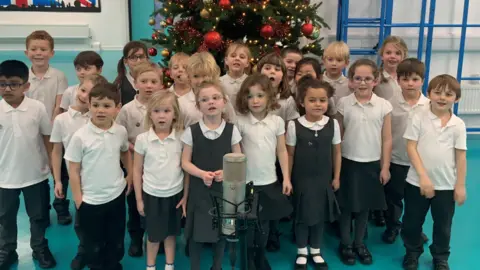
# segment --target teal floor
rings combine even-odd
[[[456,209],[452,231],[450,266],[454,270],[476,270],[478,266],[477,258],[480,254],[480,232],[476,230],[480,220],[480,212],[478,208],[480,204],[480,168],[475,167],[480,165],[480,137],[469,136],[468,145],[467,201],[465,205]],[[366,242],[374,257],[374,263],[371,267],[358,265],[350,267],[345,266],[337,259],[336,250],[339,241],[326,233],[322,251],[331,269],[377,269],[386,270],[401,269],[401,262],[404,251],[400,238],[394,245],[384,245],[379,238],[383,229],[370,227],[369,238]],[[51,215],[52,226],[48,229],[47,234],[51,249],[58,263],[57,269],[65,270],[69,268],[70,261],[75,256],[76,248],[78,243],[72,225],[66,227],[57,225],[55,213],[53,211]],[[41,269],[32,261],[29,243],[29,222],[22,202],[18,216],[19,235],[18,239],[19,264],[12,269],[26,270]],[[282,239],[282,248],[279,252],[267,254],[273,270],[282,270],[293,269],[293,264],[296,252],[295,246],[291,243],[288,225],[283,224],[281,228],[283,232]],[[70,84],[76,83],[74,69],[72,63],[75,53],[58,52],[52,62],[52,66],[61,69],[67,74]],[[105,61],[104,74],[109,80],[114,80],[116,65],[121,53],[117,52],[105,52],[101,54]],[[183,254],[184,242],[180,237],[176,262],[176,269],[189,270],[189,261]],[[126,255],[123,261],[124,269],[145,269],[145,258],[131,258]],[[22,53],[0,52],[0,62],[7,59],[13,59],[26,60]],[[421,269],[431,269],[431,256],[426,245],[426,251],[421,260]],[[432,231],[432,222],[429,215],[424,227],[425,233],[430,236]],[[205,254],[201,269],[209,269],[212,257]],[[164,256],[158,256],[158,266],[164,265]],[[224,269],[229,269],[227,255],[224,260]],[[125,241],[128,248],[130,238],[126,237]]]

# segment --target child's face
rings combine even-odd
[[[312,118],[318,119],[322,117],[328,110],[328,102],[329,98],[326,90],[322,88],[308,88],[302,105],[305,109],[307,117]]]
[[[326,70],[327,75],[334,77],[340,76],[342,72],[343,69],[348,65],[348,61],[347,61],[343,58],[340,57],[326,56],[324,58],[324,63]]]
[[[132,69],[137,65],[143,62],[146,62],[148,58],[147,57],[146,52],[142,49],[140,49],[135,52],[134,53],[135,50],[133,49],[129,51],[128,55],[124,60],[124,64],[128,66],[129,69]]]
[[[313,78],[317,78],[317,75],[312,65],[310,64],[305,64],[300,67],[296,75],[295,74],[295,78],[296,84],[303,76],[307,75],[311,75]]]
[[[85,80],[78,88],[77,90],[76,101],[79,106],[88,108],[89,104],[89,95],[91,91],[94,86],[92,82],[89,80]]]
[[[272,86],[277,90],[282,81],[284,75],[281,66],[270,64],[264,64],[261,70],[261,74],[268,76],[272,83]]]
[[[244,73],[245,69],[249,66],[249,62],[248,55],[245,49],[241,48],[231,52],[225,59],[225,63],[228,67],[229,72],[240,73]]]
[[[185,59],[178,59],[180,60],[173,61],[170,70],[170,76],[174,81],[174,83],[179,84],[188,84],[188,76],[186,72],[186,64],[187,60]]]
[[[167,103],[167,102],[161,104],[157,107],[152,108],[152,110],[150,113],[150,118],[153,124],[156,131],[167,131],[171,130],[172,125],[173,121],[175,118],[174,109],[171,102]]]
[[[30,85],[29,82],[25,82],[19,77],[13,77],[7,78],[4,76],[0,76],[0,95],[7,103],[12,104],[19,104],[23,100],[24,94],[29,88]]]
[[[92,122],[96,125],[100,127],[109,127],[113,121],[119,110],[120,106],[116,106],[114,101],[112,99],[104,98],[101,99],[96,97],[92,97],[90,101],[90,106],[89,108],[91,115]]]
[[[199,95],[198,103],[199,109],[205,116],[214,116],[221,115],[225,107],[226,103],[225,97],[223,95],[216,87],[207,87],[201,89]]]
[[[364,65],[362,66],[358,66],[355,70],[354,76],[350,81],[350,85],[354,90],[356,96],[362,98],[370,98],[372,94],[373,89],[377,84],[377,80],[374,76],[372,68],[369,66]]]
[[[25,52],[26,55],[32,63],[33,66],[48,66],[50,58],[53,57],[54,53],[50,46],[50,42],[46,40],[31,40],[28,45],[27,49]]]
[[[385,47],[384,51],[381,57],[382,60],[385,68],[391,70],[396,70],[397,67],[399,63],[403,60],[404,56],[402,50],[399,49],[395,44],[389,43],[385,45]]]
[[[447,87],[440,87],[429,91],[428,96],[431,102],[432,109],[438,112],[445,112],[451,110],[454,103],[458,101],[455,92],[450,89]]]
[[[135,86],[138,90],[139,91],[139,95],[143,97],[144,98],[149,99],[152,95],[154,93],[157,91],[161,90],[162,86],[158,72],[154,71],[149,71],[147,72],[141,73],[135,80]]]
[[[402,90],[405,94],[411,94],[420,92],[423,84],[423,79],[418,75],[414,73],[409,76],[400,76],[398,82]]]
[[[200,85],[200,84],[209,79],[210,79],[210,77],[203,74],[189,74],[189,76],[190,84],[194,91],[196,91]]]
[[[265,112],[268,102],[266,93],[264,91],[259,84],[255,84],[257,85],[254,85],[249,88],[248,103],[248,107],[250,111],[254,114],[257,114]]]
[[[287,53],[283,59],[285,65],[287,69],[287,76],[290,78],[288,79],[293,79],[295,76],[295,71],[297,63],[303,58],[303,56],[299,54],[290,52],[292,53]]]
[[[75,69],[78,80],[79,78],[80,83],[82,83],[85,77],[90,75],[99,74],[102,72],[102,68],[98,69],[95,65],[89,65],[85,66],[76,66]]]

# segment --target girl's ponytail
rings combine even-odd
[[[118,87],[120,87],[122,82],[122,79],[125,77],[126,73],[126,68],[124,62],[124,56],[122,56],[118,62],[117,67],[117,74],[118,74],[113,83],[114,84]]]

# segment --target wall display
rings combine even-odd
[[[101,7],[100,0],[0,0],[0,11],[31,12],[97,12],[101,12]]]

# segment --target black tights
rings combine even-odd
[[[189,252],[190,258],[191,270],[200,270],[201,256],[204,243],[198,242],[190,240],[188,246],[189,244]],[[213,244],[212,248],[213,254],[213,261],[212,270],[222,270],[222,263],[223,257],[225,250],[225,246],[226,242],[223,239]]]
[[[356,213],[347,212],[343,211],[340,218],[340,224],[341,242],[343,245],[350,246],[353,244],[356,247],[363,245],[363,240],[366,232],[369,214],[369,210],[364,210],[364,211]],[[354,242],[352,244],[351,230],[352,222],[352,218],[354,218],[355,222],[354,238]]]

